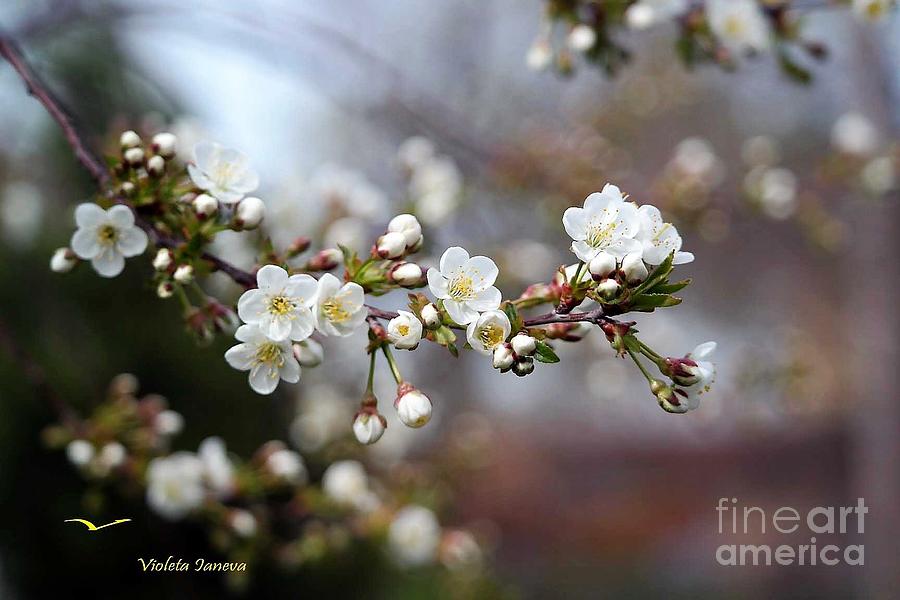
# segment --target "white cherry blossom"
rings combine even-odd
[[[416,505],[408,505],[397,512],[389,528],[388,535],[388,542],[391,553],[396,562],[403,566],[411,567],[424,565],[432,562],[436,559],[441,535],[441,529],[437,519],[432,511],[424,507]]]
[[[180,451],[165,457],[152,459],[147,470],[147,501],[149,506],[164,518],[171,520],[178,520],[201,505],[205,497],[205,490],[203,484],[203,463],[194,453]]]
[[[224,441],[218,437],[208,437],[201,442],[198,449],[198,454],[203,466],[203,480],[217,498],[226,498],[231,495],[235,485],[234,468],[230,459],[228,458]]]
[[[289,275],[285,269],[275,265],[265,265],[257,273],[257,289],[248,290],[240,297],[237,307],[239,316],[243,322],[255,325],[270,339],[277,342],[288,340],[301,341],[309,337],[315,329],[315,319],[312,310],[315,304],[318,282],[308,274]]]
[[[670,253],[675,252],[673,264],[677,265],[691,263],[694,259],[694,254],[681,251],[682,239],[673,225],[664,221],[659,210],[651,205],[642,205],[638,211],[640,222],[640,228],[637,238],[642,247],[637,251],[642,252],[643,261],[651,265],[660,265]]]
[[[640,251],[641,244],[634,239],[639,229],[640,223],[636,206],[630,202],[626,202],[619,188],[611,184],[606,184],[602,191],[593,193],[586,198],[583,208],[571,207],[566,210],[563,217],[563,223],[566,231],[573,240],[572,250],[581,261],[588,262],[600,253],[605,252],[619,259],[623,258],[628,253]]]
[[[408,311],[398,310],[398,316],[389,321],[387,329],[388,338],[393,345],[397,348],[411,350],[416,348],[422,337],[423,327],[421,322],[415,315]]]
[[[470,257],[467,251],[460,247],[450,247],[445,251],[440,260],[439,268],[430,268],[427,273],[429,288],[436,297],[443,300],[444,307],[455,322],[461,325],[466,325],[476,320],[481,312],[493,310],[499,307],[502,297],[500,291],[493,286],[498,274],[497,266],[490,258],[482,256]]]
[[[367,313],[364,303],[364,290],[358,283],[349,282],[342,285],[339,279],[330,273],[326,273],[319,278],[315,309],[316,328],[325,335],[334,336],[347,336],[352,334],[365,320]]]
[[[259,181],[258,175],[250,167],[248,158],[239,151],[210,142],[200,142],[194,148],[194,162],[188,165],[189,174],[194,184],[223,202],[232,203],[239,201],[243,196],[257,189]]]
[[[683,366],[696,380],[692,385],[676,387],[674,391],[679,401],[687,411],[698,408],[701,396],[710,390],[712,384],[715,380],[716,371],[714,363],[707,360],[718,346],[715,342],[710,341],[700,344],[691,352],[685,358],[695,362],[697,366],[687,365]]]
[[[229,365],[236,369],[249,372],[249,385],[254,391],[264,395],[272,393],[281,379],[291,384],[299,381],[301,369],[293,353],[292,344],[287,340],[276,342],[268,338],[257,325],[244,324],[235,333],[236,339],[241,343],[229,349],[225,354],[225,358]]]
[[[501,310],[492,310],[484,313],[468,325],[466,333],[467,339],[472,348],[478,352],[487,355],[492,354],[495,349],[504,344],[511,331],[511,326],[508,316]]]
[[[707,0],[706,5],[707,16],[710,27],[722,43],[733,52],[757,52],[767,50],[771,44],[771,36],[768,24],[756,0]]]
[[[115,277],[123,270],[125,258],[139,255],[145,251],[148,241],[146,233],[135,224],[135,218],[130,208],[123,205],[115,205],[106,211],[94,203],[83,203],[76,208],[75,217],[77,228],[71,239],[71,248],[78,257],[84,260],[90,260],[93,267],[98,274],[104,277]]]

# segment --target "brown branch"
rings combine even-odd
[[[100,187],[105,186],[109,180],[109,174],[103,163],[88,147],[73,118],[62,106],[55,96],[32,69],[25,59],[21,51],[13,40],[0,32],[0,54],[16,71],[25,83],[28,94],[36,98],[46,109],[50,115],[60,126],[76,157]]]

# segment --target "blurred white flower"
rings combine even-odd
[[[412,174],[409,184],[409,191],[415,206],[415,212],[424,223],[434,226],[442,223],[455,211],[459,204],[459,197],[462,190],[462,176],[455,162],[447,156],[437,156],[421,164]]]
[[[270,394],[277,388],[280,379],[292,384],[299,381],[301,370],[300,366],[293,354],[293,349],[290,341],[273,342],[255,325],[245,324],[238,328],[234,337],[242,343],[232,347],[225,354],[225,359],[232,368],[243,371],[250,371],[248,379],[251,389],[260,394]]]
[[[531,45],[526,55],[526,64],[528,68],[534,71],[541,71],[547,68],[550,64],[553,58],[553,52],[549,42],[543,37],[539,37]]]
[[[861,174],[861,178],[864,188],[870,193],[877,195],[882,195],[892,190],[897,187],[897,179],[895,163],[892,157],[888,156],[884,156],[873,159],[866,164]]]
[[[625,15],[625,21],[627,26],[633,29],[640,30],[645,29],[682,14],[688,7],[687,0],[639,0],[627,8]]]
[[[888,14],[895,6],[894,0],[852,0],[852,6],[854,14],[859,18],[869,21],[880,21],[886,18]]]
[[[77,439],[70,442],[66,447],[66,455],[69,462],[76,466],[81,467],[86,466],[93,458],[95,454],[95,450],[92,444],[85,440],[81,439]]]
[[[368,313],[364,305],[365,297],[363,288],[355,282],[349,282],[342,285],[339,279],[330,273],[325,273],[318,281],[315,310],[316,327],[321,333],[331,336],[347,336],[352,334],[365,320]]]
[[[445,533],[441,542],[439,555],[443,565],[452,570],[472,569],[480,566],[483,561],[483,552],[476,539],[470,532],[461,530],[453,530]]]
[[[237,304],[238,314],[243,322],[260,327],[260,331],[270,339],[277,342],[288,340],[300,341],[307,338],[314,332],[315,320],[312,310],[315,304],[318,283],[312,276],[305,274],[289,275],[285,269],[275,265],[265,265],[256,274],[258,288],[248,290],[242,294]]]
[[[780,158],[780,151],[777,140],[769,136],[761,135],[749,138],[744,141],[741,148],[741,156],[746,165],[753,167],[758,166],[771,166],[778,162]]]
[[[640,227],[637,207],[632,202],[626,202],[619,188],[611,184],[606,184],[601,192],[592,193],[585,199],[583,207],[569,207],[563,215],[563,223],[566,231],[573,240],[572,250],[580,260],[587,262],[604,251],[618,258],[622,258],[628,253],[641,251],[641,243],[634,239]]]
[[[307,482],[307,471],[302,457],[296,452],[286,449],[280,449],[271,453],[266,460],[266,467],[273,475],[293,484],[300,484]]]
[[[235,483],[233,466],[227,455],[224,441],[218,437],[209,437],[202,441],[198,450],[198,455],[203,467],[203,477],[207,486],[218,499],[227,498],[233,491]]]
[[[35,185],[24,181],[13,181],[4,186],[0,208],[0,220],[2,224],[4,237],[13,245],[20,247],[25,247],[31,244],[36,238],[40,231],[44,216],[46,203],[43,195]]]
[[[210,142],[200,142],[193,148],[194,158],[193,163],[188,165],[189,174],[194,184],[223,202],[230,203],[237,202],[245,195],[257,189],[259,181],[258,176],[250,167],[248,158],[239,151]]]
[[[793,172],[785,168],[774,168],[765,170],[760,180],[759,185],[760,194],[759,198],[763,211],[772,218],[783,220],[788,218],[795,213],[797,205],[797,180]]]
[[[370,221],[382,217],[387,210],[388,202],[383,192],[358,172],[334,164],[326,164],[321,166],[312,174],[306,191],[310,205],[326,207],[340,214],[352,216]]]
[[[500,291],[493,285],[498,275],[496,264],[490,258],[482,256],[470,257],[465,249],[453,246],[447,249],[440,258],[439,268],[430,268],[427,273],[429,288],[436,298],[442,299],[444,307],[455,322],[462,326],[477,320],[479,313],[498,308],[502,299]]]
[[[326,469],[322,477],[322,489],[324,494],[333,501],[337,503],[362,509],[370,505],[371,501],[371,494],[368,484],[368,480],[363,465],[357,461],[348,460],[334,462]]]
[[[583,24],[576,24],[570,31],[566,40],[568,45],[573,51],[580,52],[586,52],[596,45],[597,36],[595,30],[590,26]]]
[[[412,350],[417,347],[422,337],[423,327],[421,321],[412,313],[408,311],[398,310],[398,316],[390,320],[388,324],[387,331],[388,339],[396,348],[401,349]]]
[[[880,135],[870,120],[859,112],[852,111],[844,114],[836,121],[832,128],[831,137],[832,144],[838,151],[855,155],[869,155],[876,151],[880,142]]]
[[[501,310],[490,310],[479,315],[476,320],[468,324],[466,335],[468,342],[474,350],[482,354],[489,355],[493,353],[495,349],[502,345],[511,332],[511,326],[508,316]]]
[[[251,512],[243,509],[233,509],[229,514],[229,521],[233,530],[242,537],[247,538],[254,536],[257,530],[257,520]]]
[[[165,518],[171,520],[178,520],[202,504],[205,496],[203,484],[203,464],[197,456],[189,452],[181,451],[165,457],[152,459],[147,470],[147,502],[149,507]]]
[[[660,265],[670,253],[675,252],[673,264],[678,265],[690,263],[694,260],[694,255],[689,252],[681,252],[682,239],[673,224],[664,221],[660,212],[655,206],[647,204],[642,206],[638,209],[640,228],[637,237],[641,245],[640,252],[644,261],[651,265]]]
[[[441,528],[433,512],[424,507],[416,505],[408,505],[397,512],[389,528],[388,535],[388,542],[390,551],[393,558],[399,565],[410,567],[421,566],[434,562],[436,558],[441,536]]]
[[[419,136],[413,136],[402,142],[398,149],[397,155],[397,159],[401,166],[409,171],[413,171],[435,156],[435,146],[429,139]]]
[[[674,151],[672,164],[679,172],[689,176],[707,180],[714,185],[721,181],[723,167],[712,146],[706,139],[698,137],[690,137],[679,142]]]
[[[706,5],[707,18],[713,32],[725,46],[733,52],[738,53],[749,51],[757,52],[767,50],[771,43],[769,26],[756,0],[707,0]]]
[[[114,469],[122,465],[127,457],[127,453],[125,448],[121,443],[113,441],[108,443],[103,446],[97,456],[97,460],[101,470],[104,472]]]
[[[173,410],[168,409],[157,414],[154,420],[154,428],[157,433],[162,436],[174,436],[182,431],[184,424],[184,420],[181,414]]]
[[[83,203],[76,208],[75,217],[77,228],[71,239],[71,248],[80,258],[91,261],[93,267],[98,274],[104,277],[115,277],[123,270],[126,257],[137,256],[145,251],[148,241],[147,233],[135,225],[135,219],[131,209],[123,205],[115,205],[106,211],[94,203]]]

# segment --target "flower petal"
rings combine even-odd
[[[457,246],[447,248],[440,260],[440,271],[444,276],[448,276],[460,269],[469,258],[469,253],[464,249]]]
[[[75,217],[76,225],[80,228],[90,228],[95,227],[105,222],[107,218],[106,211],[96,204],[92,203],[82,203],[75,209]]]
[[[297,308],[292,323],[292,327],[290,335],[290,339],[296,341],[301,341],[307,339],[313,333],[315,326],[315,318],[312,312],[309,308],[301,306]]]
[[[474,299],[466,302],[469,307],[479,312],[489,311],[497,309],[502,301],[502,293],[495,287],[490,287],[477,293]]]
[[[247,343],[241,343],[230,348],[225,354],[225,360],[232,368],[243,371],[249,370],[252,366],[255,359],[255,354],[256,350],[254,345]]]
[[[221,146],[212,142],[204,141],[196,144],[193,149],[194,162],[201,171],[209,171],[214,162],[218,160],[219,151],[221,150]]]
[[[448,300],[444,300],[444,307],[453,321],[461,325],[465,325],[478,319],[478,312],[464,304],[456,301],[447,299]]]
[[[280,294],[288,284],[288,274],[286,270],[276,265],[264,265],[257,273],[257,282],[259,289],[265,292],[270,292],[274,294]]]
[[[96,272],[103,277],[111,278],[120,274],[124,267],[125,260],[122,254],[111,248],[107,248],[95,256],[92,260],[92,265]]]
[[[120,204],[114,206],[107,210],[107,217],[109,221],[119,229],[126,229],[134,226],[135,220],[133,212],[129,207]]]
[[[570,207],[564,212],[563,219],[563,223],[567,234],[574,240],[583,240],[586,238],[587,216],[584,209],[577,207]]]
[[[675,254],[673,262],[674,265],[680,265],[687,264],[693,262],[695,258],[693,254],[689,252],[684,252],[680,251]]]
[[[292,328],[292,321],[284,316],[278,316],[273,318],[265,320],[261,327],[262,332],[271,340],[278,342],[287,340],[291,334]]]
[[[86,260],[93,258],[101,252],[101,247],[98,241],[96,228],[90,227],[76,230],[71,239],[71,246],[74,253],[81,258]]]
[[[441,273],[438,269],[432,267],[428,269],[427,274],[428,283],[430,290],[435,297],[439,299],[449,298],[448,287],[448,281]]]
[[[463,271],[469,274],[472,278],[476,290],[483,289],[493,285],[497,277],[499,272],[497,267],[493,260],[484,256],[475,256],[466,261],[463,267]]]
[[[198,167],[190,163],[187,168],[190,177],[193,183],[199,188],[206,190],[210,190],[214,185],[211,179],[207,176],[205,172]]]
[[[270,394],[277,388],[280,378],[277,370],[267,364],[261,363],[253,367],[250,372],[248,379],[251,389],[259,394],[264,395]]]
[[[131,257],[140,255],[145,251],[148,244],[148,236],[142,229],[132,226],[132,227],[120,230],[116,245],[117,250],[125,257]]]
[[[301,374],[301,369],[299,364],[293,356],[292,354],[286,357],[285,363],[281,369],[280,374],[281,379],[289,383],[295,383],[299,381]]]
[[[289,277],[285,290],[286,295],[298,299],[300,304],[307,307],[314,305],[318,285],[317,281],[311,276],[307,274],[298,274]]]
[[[240,319],[246,323],[257,323],[268,310],[267,296],[262,290],[256,289],[251,289],[243,293],[238,301],[237,308]]]
[[[717,343],[713,341],[708,341],[697,346],[689,355],[693,360],[703,360],[712,354],[717,347]]]

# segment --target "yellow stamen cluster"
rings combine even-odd
[[[504,333],[502,328],[496,325],[489,325],[482,327],[478,333],[480,341],[481,341],[485,348],[491,349],[494,348],[504,341]]]
[[[103,225],[97,229],[97,235],[99,242],[103,245],[108,245],[116,242],[118,235],[117,229],[111,225]]]
[[[336,298],[331,298],[323,303],[321,306],[322,311],[331,322],[340,323],[349,320],[351,315],[344,307],[343,302]]]
[[[278,315],[284,315],[290,313],[295,307],[294,303],[290,298],[283,296],[278,296],[270,298],[269,302],[269,312]]]
[[[471,299],[474,295],[474,287],[473,280],[469,275],[460,274],[452,279],[448,287],[448,294],[455,300],[464,300]]]

